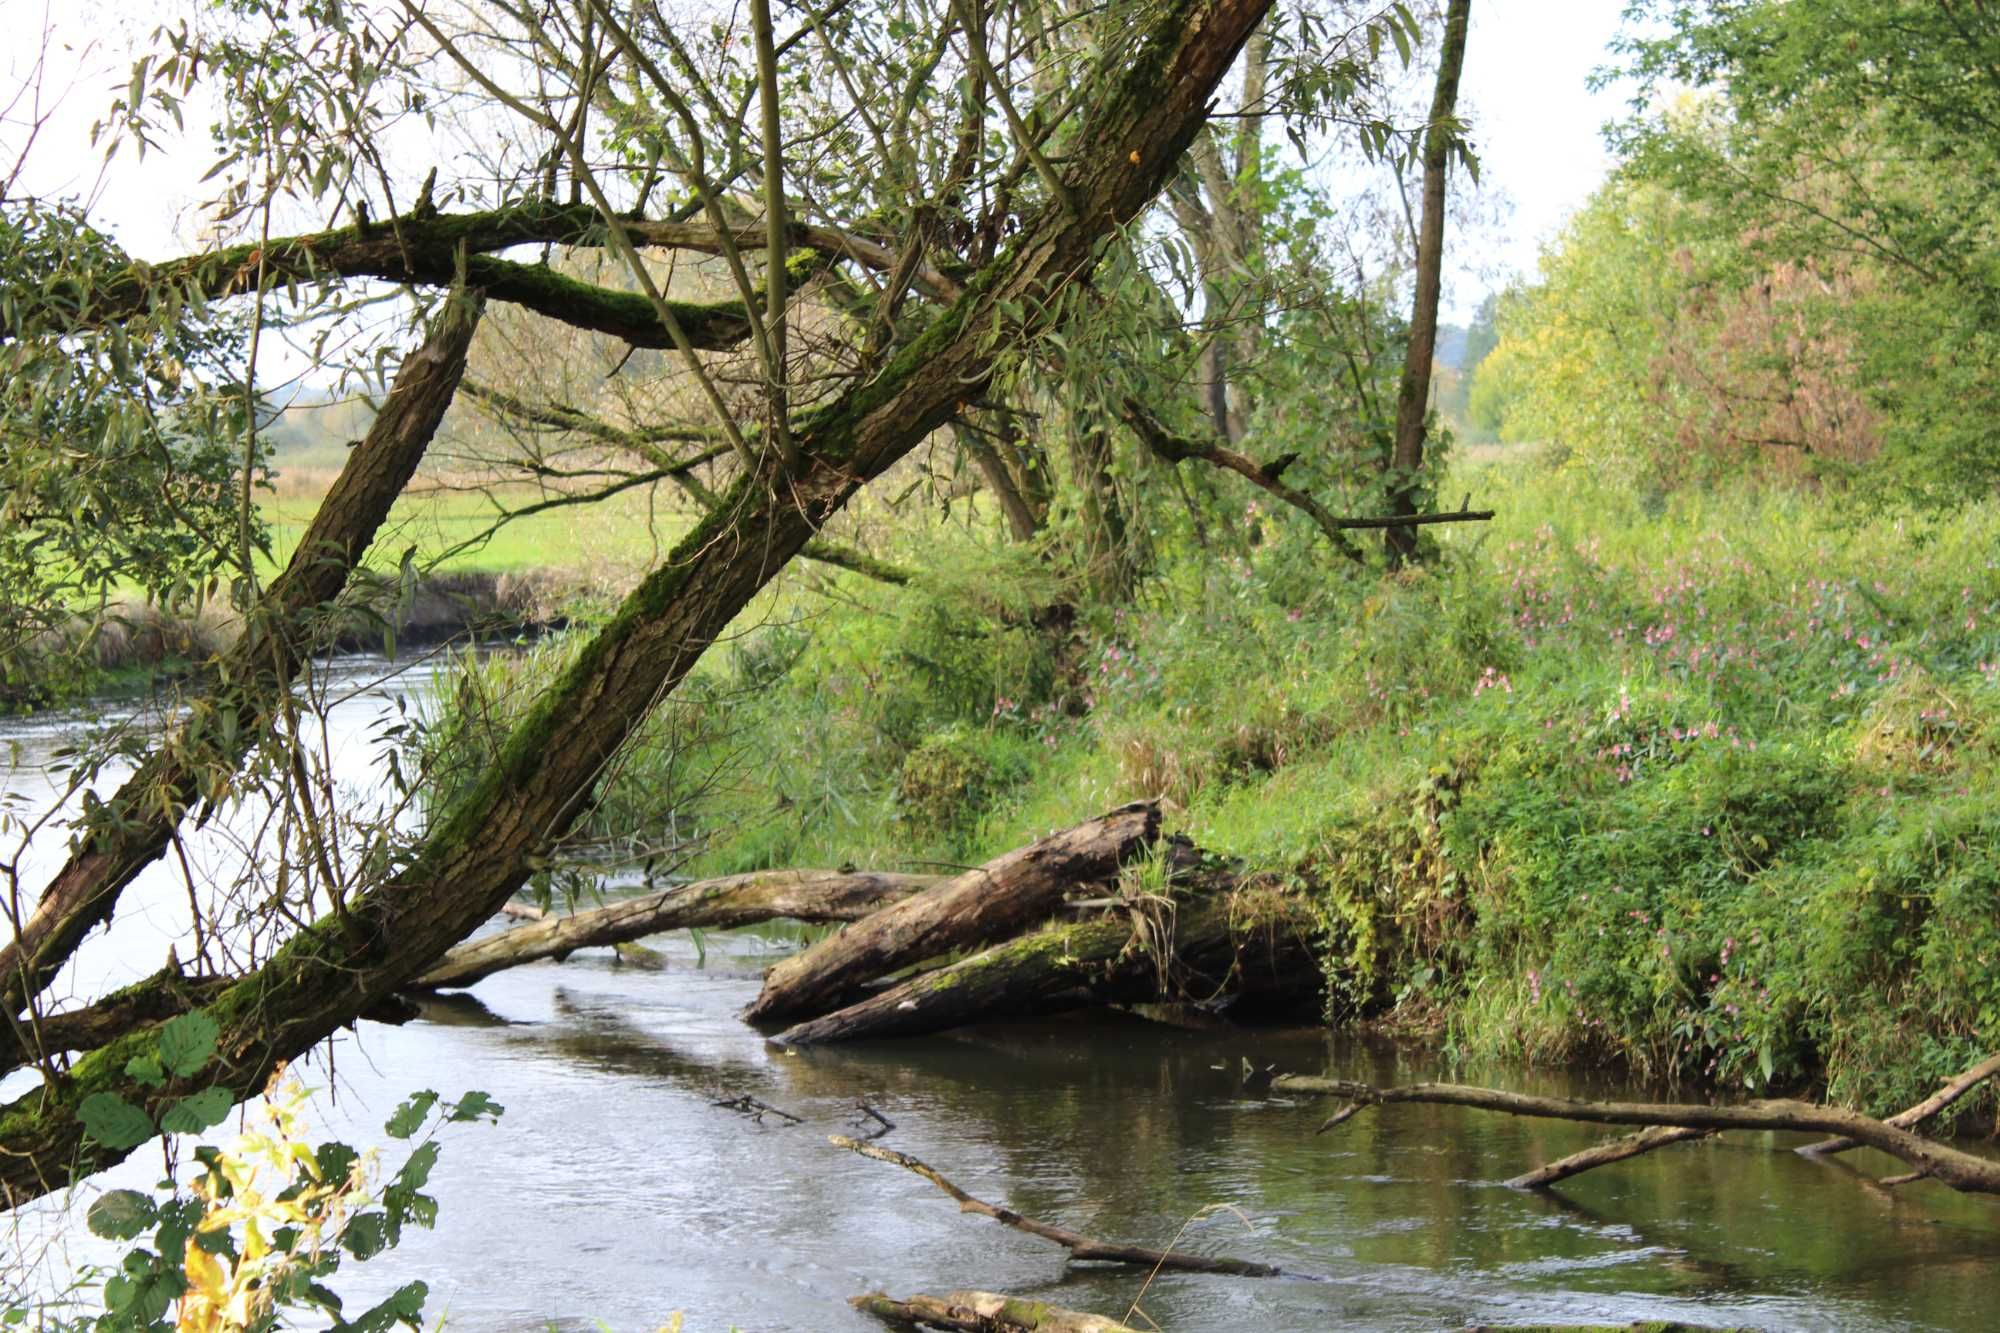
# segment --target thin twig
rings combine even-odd
[[[971,1196],[924,1162],[902,1153],[836,1134],[828,1139],[834,1145],[874,1159],[903,1167],[925,1178],[958,1203],[961,1211],[987,1216],[1003,1224],[1064,1246],[1073,1260],[1136,1264],[1150,1267],[1254,1277],[1280,1276],[1281,1270],[1275,1266],[1223,1257],[1212,1257],[1103,1242],[1022,1215]]]

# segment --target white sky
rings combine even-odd
[[[1488,188],[1496,188],[1512,208],[1496,226],[1460,235],[1445,295],[1445,319],[1465,320],[1485,292],[1534,267],[1539,248],[1602,179],[1610,164],[1598,131],[1625,110],[1621,92],[1590,93],[1585,85],[1590,72],[1608,59],[1607,43],[1619,27],[1623,0],[1476,0],[1461,95]],[[45,17],[52,19],[63,46],[48,61],[45,101],[60,99],[60,110],[37,141],[16,192],[95,197],[98,216],[137,257],[160,260],[199,244],[200,177],[209,164],[208,147],[197,126],[181,149],[136,160],[128,150],[105,172],[101,153],[88,143],[88,128],[126,81],[133,48],[143,43],[160,8],[153,0],[0,0],[0,33],[7,35],[0,108],[31,74]],[[9,110],[0,129],[0,172],[18,155],[30,106],[26,99]]]

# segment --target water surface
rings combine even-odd
[[[598,952],[496,975],[397,1029],[364,1022],[306,1070],[325,1135],[382,1144],[381,1123],[410,1090],[485,1090],[508,1108],[498,1126],[451,1126],[433,1183],[441,1224],[335,1283],[355,1303],[419,1276],[432,1285],[432,1311],[457,1329],[654,1329],[680,1311],[689,1330],[875,1330],[846,1300],[876,1288],[897,1296],[975,1286],[1056,1301],[1174,1330],[1420,1330],[1489,1323],[1679,1320],[1780,1329],[1991,1329],[2000,1321],[2000,1206],[1924,1183],[1890,1192],[1870,1180],[1901,1168],[1872,1152],[1820,1163],[1784,1151],[1798,1136],[1744,1135],[1670,1149],[1574,1179],[1555,1194],[1522,1194],[1500,1181],[1601,1137],[1588,1128],[1429,1107],[1375,1109],[1320,1137],[1322,1103],[1245,1094],[1240,1063],[1388,1082],[1449,1075],[1555,1095],[1649,1095],[1613,1080],[1508,1069],[1442,1070],[1424,1055],[1355,1043],[1318,1030],[1189,1030],[1116,1014],[993,1026],[927,1039],[784,1053],[736,1019],[788,932],[765,930],[656,939],[666,970],[631,969]],[[863,1133],[863,1100],[896,1124],[880,1142],[927,1161],[975,1195],[1101,1238],[1222,1253],[1278,1264],[1296,1277],[1261,1280],[1066,1265],[1060,1248],[967,1214],[920,1177],[829,1146],[827,1135]],[[160,870],[75,970],[76,992],[154,969],[180,921],[186,885]],[[335,763],[361,800],[376,769],[369,735],[408,680],[374,683],[358,666],[360,690],[332,709]],[[0,722],[0,743],[23,743],[15,790],[33,795],[36,765],[64,734],[59,720]],[[160,1171],[145,1152],[105,1181],[145,1187]],[[749,1095],[803,1119],[754,1118],[717,1104]],[[204,867],[226,861],[226,838],[197,857]],[[49,841],[31,859],[50,866],[62,848]],[[73,1258],[101,1252],[75,1240]]]

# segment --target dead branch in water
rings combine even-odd
[[[1137,1333],[1140,1331],[1109,1318],[989,1292],[954,1291],[942,1298],[919,1294],[900,1301],[878,1292],[852,1298],[849,1303],[858,1310],[884,1320],[906,1325],[981,1333]]]
[[[1656,1126],[1579,1151],[1512,1178],[1505,1182],[1510,1187],[1520,1189],[1540,1189],[1599,1166],[1629,1159],[1672,1144],[1713,1137],[1711,1130]]]
[[[1949,1080],[1932,1096],[1889,1118],[1885,1123],[1900,1129],[1911,1129],[1942,1112],[1987,1080],[2000,1074],[2000,1054],[1995,1054]],[[1860,1145],[1850,1137],[1836,1136],[1805,1145],[1795,1150],[1801,1154],[1816,1156],[1842,1153]]]
[[[1918,1172],[1965,1193],[2000,1194],[2000,1164],[1926,1139],[1905,1128],[1850,1111],[1791,1100],[1767,1100],[1738,1106],[1604,1102],[1538,1097],[1485,1088],[1436,1083],[1383,1088],[1351,1081],[1292,1077],[1282,1081],[1282,1090],[1327,1093],[1351,1102],[1318,1127],[1323,1134],[1367,1107],[1398,1103],[1454,1105],[1518,1115],[1594,1123],[1678,1128],[1713,1132],[1732,1129],[1798,1131],[1841,1136],[1896,1157]]]
[[[1075,1232],[1029,1218],[971,1196],[924,1162],[905,1154],[836,1134],[829,1142],[867,1157],[897,1165],[920,1175],[956,1201],[962,1211],[987,1216],[1003,1224],[1067,1247],[1072,1260],[1121,1263],[1194,1272],[1217,1273],[1250,1277],[1274,1277],[1282,1271],[1275,1266],[1221,1257],[1208,1257],[1177,1251],[1166,1251],[1098,1241]]]
[[[541,916],[520,927],[456,945],[412,986],[416,990],[464,988],[498,971],[546,958],[562,958],[580,948],[623,944],[649,935],[688,927],[723,928],[783,918],[811,921],[856,920],[935,884],[936,877],[862,872],[795,870],[762,872],[698,881],[562,917]]]
[[[1712,1137],[1714,1130],[1655,1127],[1569,1155],[1506,1181],[1511,1188],[1540,1189],[1598,1166],[1628,1159],[1672,1144]],[[2000,1070],[2000,1055],[1993,1056],[1951,1079],[1936,1094],[1882,1122],[1899,1129],[1913,1129],[1940,1113]],[[1845,1136],[1825,1139],[1795,1149],[1802,1155],[1816,1156],[1844,1152],[1860,1144]],[[1921,1178],[1922,1172],[1882,1179],[1879,1184],[1894,1186]]]

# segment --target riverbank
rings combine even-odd
[[[1489,530],[1454,530],[1434,566],[1387,578],[1350,573],[1307,543],[1176,570],[1133,610],[1082,615],[1073,634],[1054,641],[1027,614],[1051,595],[1032,559],[963,544],[934,559],[928,579],[906,592],[868,585],[816,618],[750,626],[676,698],[677,717],[614,785],[608,818],[719,830],[690,869],[701,874],[844,862],[903,870],[972,863],[1132,798],[1164,796],[1172,830],[1211,850],[1287,876],[1314,902],[1333,999],[1328,1019],[1418,1032],[1461,1056],[1611,1066],[1724,1091],[1802,1090],[1883,1114],[2000,1044],[2000,512],[1985,506],[1942,517],[1859,512],[1796,494],[1650,499],[1528,461],[1463,477],[1502,516]],[[1993,1124],[1991,1096],[1965,1107],[1965,1128]]]
[[[233,611],[215,604],[177,613],[133,597],[116,601],[94,616],[77,616],[60,629],[38,636],[8,662],[9,675],[0,681],[0,715],[72,704],[86,698],[128,699],[201,677],[209,662],[236,642],[242,622]],[[320,629],[327,651],[399,654],[453,642],[473,643],[532,638],[567,626],[581,610],[604,605],[619,589],[601,577],[541,570],[506,571],[460,569],[414,577],[406,583],[379,580]]]

